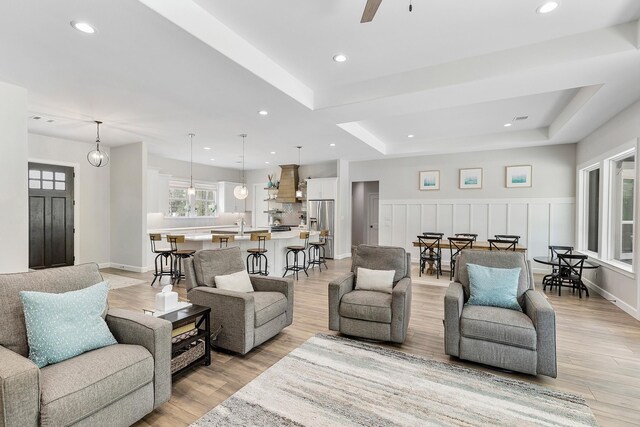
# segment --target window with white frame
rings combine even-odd
[[[634,233],[635,183],[636,170],[635,151],[610,159],[609,168],[610,172],[609,191],[609,233],[610,241],[607,259],[621,262],[631,266],[633,262]]]
[[[596,254],[599,252],[600,216],[599,212],[600,204],[600,170],[599,166],[593,166],[583,170],[583,192],[584,196],[583,203],[583,210],[584,214],[583,221],[583,228],[582,249]]]
[[[195,183],[196,192],[195,196],[189,196],[187,192],[189,182],[181,182],[175,181],[170,183],[169,188],[169,215],[173,217],[214,217],[217,211],[216,196],[216,190],[215,186]]]

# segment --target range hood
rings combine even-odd
[[[280,182],[278,193],[276,201],[282,203],[295,203],[299,201],[296,197],[296,192],[298,188],[298,182],[299,176],[298,171],[299,165],[295,164],[291,164],[289,165],[280,165],[281,169]]]

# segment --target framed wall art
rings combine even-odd
[[[483,172],[483,168],[470,168],[468,169],[460,169],[460,173],[459,186],[460,189],[482,189]]]
[[[531,187],[532,185],[531,179],[532,179],[532,165],[517,165],[515,166],[506,166],[506,187],[508,188]]]
[[[440,190],[440,170],[434,170],[432,171],[421,171],[419,174],[419,190]]]

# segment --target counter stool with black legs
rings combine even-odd
[[[304,241],[304,245],[293,246],[286,246],[287,251],[285,256],[286,260],[286,268],[283,277],[285,277],[289,271],[292,271],[298,281],[298,275],[299,271],[303,271],[308,277],[306,261],[306,252],[309,247],[309,237],[310,233],[307,231],[303,232],[300,232],[299,238]],[[293,255],[293,264],[289,266],[289,255],[291,252]],[[299,263],[299,254],[302,253],[303,259],[302,264]]]
[[[159,248],[155,245],[162,240],[161,234],[157,233],[149,234],[152,253],[157,254],[154,261],[155,269],[153,282],[152,280],[151,287],[159,277],[161,282],[163,276],[168,276],[173,279],[173,257],[171,248]],[[168,270],[164,268],[168,266]]]
[[[328,267],[326,263],[325,254],[326,239],[329,234],[329,230],[321,230],[319,234],[319,240],[314,242],[309,242],[309,250],[308,248],[309,258],[308,267],[314,268],[317,264],[321,272],[321,265],[324,264],[325,268],[328,269]]]
[[[192,257],[196,251],[189,249],[179,249],[178,244],[185,242],[185,235],[167,235],[167,240],[171,246],[171,251],[174,258],[173,260],[174,264],[173,270],[174,274],[173,278],[176,283],[179,284],[181,280],[185,278],[182,266],[183,264],[183,259]]]
[[[268,259],[266,255],[267,251],[266,246],[266,241],[271,239],[271,233],[251,233],[250,240],[253,241],[258,242],[258,246],[247,250],[249,254],[246,261],[247,271],[250,274],[257,274],[265,276],[269,275],[268,266]],[[264,270],[263,267],[263,262],[264,264]]]
[[[235,238],[235,236],[234,235],[226,234],[212,234],[212,243],[219,243],[219,247],[222,248],[226,248],[230,242],[234,242]]]

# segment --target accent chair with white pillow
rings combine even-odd
[[[79,303],[87,304],[86,293],[92,294],[103,280],[96,264],[83,264],[24,273],[0,275],[0,426],[102,426],[129,426],[170,399],[171,393],[171,322],[150,316],[120,309],[106,309],[106,289],[96,289],[102,296],[89,295],[89,300],[98,301],[96,307],[75,307],[68,302],[77,298]],[[73,327],[73,315],[85,316],[89,312],[93,316],[94,328]],[[56,357],[34,357],[35,348],[30,348],[29,343],[39,333],[41,339],[34,346],[49,340],[41,349]],[[26,323],[20,293],[26,291],[39,300],[40,305],[25,301],[31,317]],[[69,354],[69,344],[76,344],[83,339],[90,344],[74,354]],[[42,307],[46,299],[56,300],[67,299],[65,304],[54,301],[57,307]],[[73,334],[88,333],[93,335],[82,337],[66,336],[70,330]],[[62,319],[68,323],[57,328],[52,324]],[[36,318],[43,314],[50,317],[51,322]],[[106,334],[107,338],[98,338],[96,334]],[[56,308],[64,311],[58,316],[55,312]],[[37,330],[45,323],[45,330]]]
[[[444,299],[445,353],[452,356],[504,369],[535,375],[557,376],[556,349],[556,325],[554,309],[543,295],[535,290],[531,266],[524,253],[501,251],[463,250],[456,261],[454,281],[450,284]],[[494,282],[500,277],[501,283],[491,283],[485,274],[495,268]],[[508,277],[519,270],[516,278]],[[495,295],[500,291],[504,295]]]
[[[360,245],[353,250],[352,271],[346,275],[329,283],[329,329],[347,335],[376,340],[403,343],[406,337],[411,311],[411,300],[410,255],[403,248],[382,246]]]
[[[293,281],[288,278],[248,275],[239,247],[231,247],[219,249],[197,251],[191,259],[185,259],[186,286],[189,300],[195,304],[211,307],[211,331],[218,336],[211,342],[217,347],[244,355],[252,349],[278,334],[293,322],[293,300],[294,296]]]

